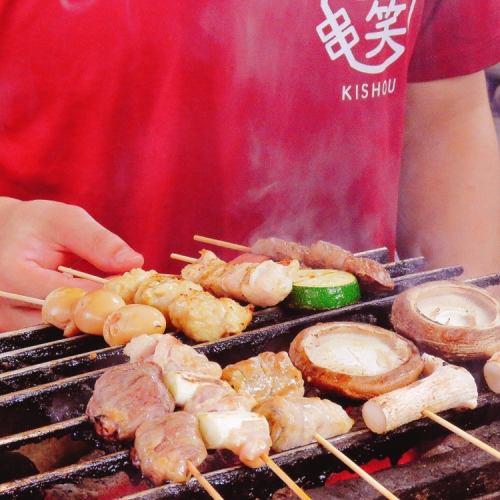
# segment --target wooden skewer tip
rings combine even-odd
[[[193,263],[197,261],[198,259],[192,257],[186,256],[179,254],[175,253],[171,253],[170,256],[173,260],[176,260],[188,263]]]
[[[311,498],[305,493],[303,489],[299,487],[285,471],[279,467],[267,454],[260,457],[265,463],[285,484],[302,500],[311,500]]]
[[[444,419],[438,415],[428,410],[423,410],[422,415],[431,419],[469,442],[474,445],[493,456],[498,460],[500,460],[500,451],[499,451],[470,434],[448,421]]]
[[[223,498],[213,487],[202,474],[192,462],[188,460],[187,463],[188,469],[192,476],[194,476],[201,485],[210,496],[213,500],[223,500]]]
[[[41,306],[43,306],[45,300],[32,297],[22,295],[3,291],[0,291],[0,297],[1,297],[21,302],[33,304]]]
[[[251,247],[239,244],[229,242],[222,240],[206,237],[199,235],[194,235],[193,238],[196,241],[209,244],[223,248],[234,250],[245,253],[251,253],[252,251]]]
[[[103,284],[108,282],[108,280],[94,275],[63,266],[59,266],[58,271],[77,277]]]
[[[358,465],[319,434],[315,432],[314,437],[318,442],[320,444],[346,465],[360,476],[378,491],[388,499],[393,500],[398,500],[398,498]]]

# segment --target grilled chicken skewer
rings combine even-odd
[[[265,255],[275,260],[295,259],[309,268],[329,268],[341,270],[354,274],[366,285],[373,288],[390,289],[394,288],[394,283],[388,272],[383,265],[373,260],[357,256],[337,245],[320,240],[308,247],[294,242],[276,238],[259,239],[250,247],[196,235],[192,239],[201,242],[211,244],[243,252]]]
[[[183,278],[199,284],[218,297],[228,297],[251,304],[263,307],[273,306],[284,300],[291,293],[294,275],[299,268],[299,262],[291,261],[287,266],[268,259],[260,262],[228,263],[218,258],[213,252],[202,249],[200,258],[190,262],[181,272]],[[177,254],[171,254],[171,258],[186,261],[184,257]]]
[[[145,336],[136,338],[126,346],[125,351],[132,361],[153,362],[161,367],[165,382],[172,395],[177,406],[183,407],[185,413],[191,413],[198,417],[200,433],[208,449],[228,449],[236,453],[244,464],[251,467],[257,467],[266,463],[278,471],[280,478],[302,498],[308,498],[303,492],[268,456],[271,442],[267,420],[249,410],[257,403],[252,397],[236,393],[227,382],[220,380],[221,368],[191,347],[183,344],[169,334],[161,336]],[[165,432],[155,426],[147,427],[158,436]],[[164,477],[165,471],[159,470],[158,477]],[[135,447],[141,446],[142,439],[138,442]],[[181,468],[185,475],[185,462]],[[163,463],[158,457],[160,469]],[[153,472],[149,472],[149,476],[155,477]],[[170,416],[165,419],[170,421]]]

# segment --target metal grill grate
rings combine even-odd
[[[104,456],[82,463],[73,464],[53,471],[5,483],[0,485],[0,498],[35,496],[43,488],[53,484],[74,482],[84,478],[106,476],[129,466],[128,449],[121,444],[111,446],[98,438],[83,415],[95,381],[107,367],[128,361],[121,347],[107,347],[100,337],[86,336],[62,339],[60,331],[52,327],[36,327],[0,335],[0,453],[49,438],[70,435],[89,442],[107,452]],[[276,307],[258,311],[248,331],[240,335],[194,347],[224,366],[266,350],[287,350],[291,340],[301,329],[321,321],[340,320],[366,321],[389,327],[388,314],[395,295],[406,288],[428,281],[458,277],[463,269],[457,266],[422,272],[424,258],[415,258],[385,265],[395,279],[396,289],[389,293],[364,296],[362,302],[336,310],[313,313],[301,313]],[[362,463],[374,457],[398,456],[420,440],[442,435],[444,431],[431,421],[424,420],[412,423],[384,436],[374,436],[363,425],[360,417],[357,426],[348,434],[330,440],[337,446]],[[255,470],[237,466],[207,473],[206,477],[229,499],[238,490],[238,497],[264,497],[282,485],[266,468]],[[317,445],[310,445],[274,455],[275,460],[293,477],[304,485],[317,485],[330,473],[344,467]],[[497,419],[500,412],[500,396],[482,391],[477,410],[464,413],[448,412],[447,418],[467,428],[473,428]],[[193,498],[205,495],[195,480],[184,485],[168,484],[132,495],[126,498]],[[480,286],[500,284],[500,273],[468,281]],[[388,254],[387,249],[377,249],[359,254],[384,262]]]

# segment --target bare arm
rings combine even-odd
[[[500,271],[500,155],[495,131],[487,96],[484,74],[480,72],[472,75],[431,82],[411,84],[409,88],[406,124],[406,133],[400,189],[398,228],[398,250],[401,256],[424,255],[430,267],[458,264],[464,265],[466,275],[477,275]]]

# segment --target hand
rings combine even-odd
[[[54,289],[62,286],[79,287],[90,290],[100,286],[93,282],[68,276],[57,271],[59,265],[71,266],[75,261],[83,259],[102,271],[111,274],[121,273],[135,267],[142,267],[143,257],[131,249],[122,239],[99,224],[82,208],[53,201],[39,200],[24,202],[10,198],[0,198],[0,290],[26,295],[43,299]],[[0,331],[12,330],[41,323],[40,308],[4,299],[0,299]]]

